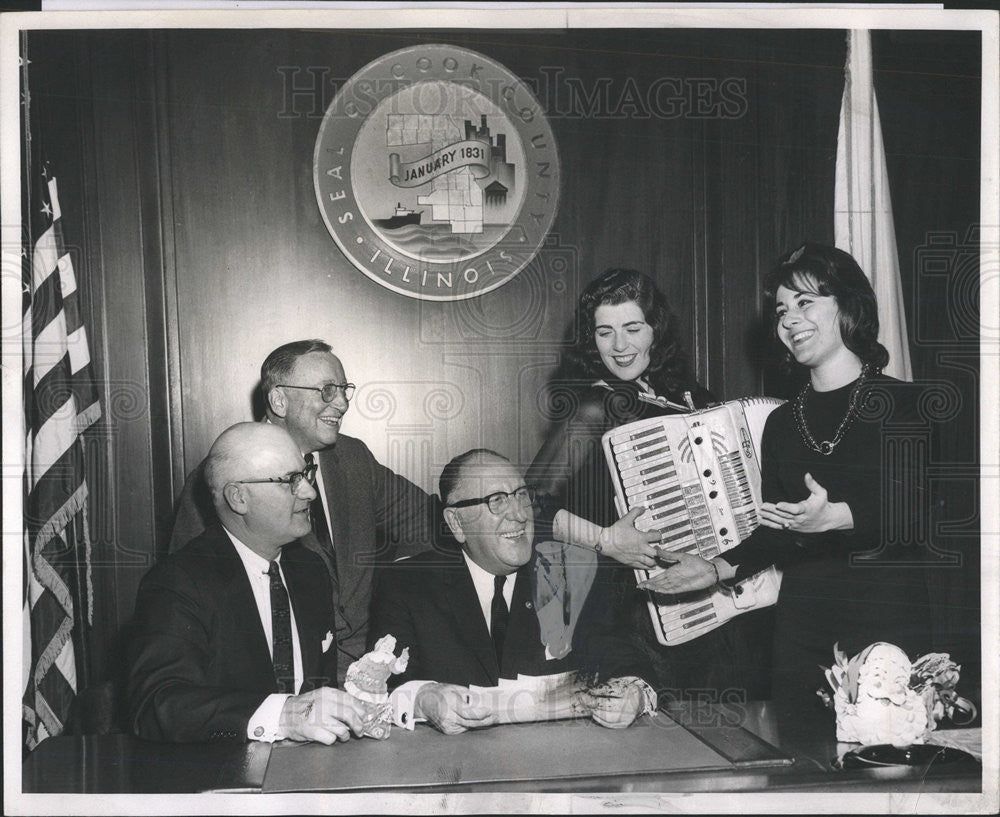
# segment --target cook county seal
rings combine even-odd
[[[502,65],[473,51],[446,45],[426,45],[394,51],[370,63],[345,83],[326,112],[318,134],[314,154],[314,183],[319,209],[332,236],[349,260],[373,281],[409,297],[443,301],[467,299],[500,287],[528,264],[544,240],[554,218],[559,196],[559,162],[554,138],[540,105],[527,87]]]

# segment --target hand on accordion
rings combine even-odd
[[[661,541],[659,531],[637,531],[634,522],[647,510],[642,507],[636,507],[610,527],[602,529],[600,540],[603,554],[633,568],[649,569],[655,567],[658,550],[653,546]]]
[[[654,573],[646,580],[638,584],[638,588],[665,594],[676,594],[696,591],[712,587],[718,582],[720,575],[713,563],[695,555],[685,553],[660,551],[660,562],[671,563],[670,567]]]

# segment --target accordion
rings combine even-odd
[[[750,398],[721,404],[691,413],[640,420],[614,429],[603,435],[602,442],[614,484],[619,515],[624,515],[636,506],[647,509],[635,522],[637,529],[659,531],[661,550],[694,554],[709,560],[740,543],[759,525],[758,512],[761,503],[759,454],[761,436],[767,415],[784,401],[768,398]],[[730,588],[720,586],[697,592],[676,595],[650,594],[648,605],[658,642],[670,646],[690,641],[742,613],[776,603],[782,574],[772,566]],[[651,571],[636,569],[639,582],[649,577]]]

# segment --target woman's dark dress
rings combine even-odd
[[[848,503],[855,523],[852,531],[802,534],[762,527],[722,557],[738,567],[738,580],[775,563],[784,573],[776,614],[773,653],[773,698],[812,696],[827,684],[819,666],[831,666],[835,642],[849,657],[875,641],[888,641],[901,647],[912,659],[932,649],[927,587],[922,567],[901,565],[906,548],[879,548],[890,542],[890,532],[913,519],[916,503],[930,500],[919,494],[911,467],[901,460],[899,443],[919,420],[917,387],[886,377],[876,377],[865,387],[866,406],[828,457],[807,448],[796,428],[791,401],[771,412],[762,439],[762,495],[765,502],[800,501],[808,496],[803,477],[808,472],[828,493],[828,501]],[[809,393],[805,410],[806,424],[816,442],[831,439],[846,413],[854,383],[832,391]]]
[[[639,399],[640,388],[636,383],[609,378],[601,384],[579,384],[551,390],[549,403],[555,422],[525,478],[538,489],[540,510],[535,524],[541,537],[546,535],[545,526],[561,507],[606,528],[619,518],[614,505],[614,489],[600,440],[607,430],[641,419],[689,412],[683,391],[662,395],[679,407],[675,408]],[[664,647],[656,641],[647,604],[648,594],[639,590],[633,569],[601,556],[596,581],[611,583],[607,596],[616,600],[615,614],[655,667],[660,697],[688,699],[704,690],[713,697],[731,689],[730,701],[742,695],[761,697],[766,691],[766,650],[770,639],[768,615],[746,614],[692,641],[673,647]],[[698,385],[690,391],[695,408],[705,408],[715,398]],[[744,623],[748,617],[761,620]]]

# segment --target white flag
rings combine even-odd
[[[879,340],[888,350],[890,359],[884,373],[906,381],[913,380],[884,147],[873,83],[871,40],[869,30],[850,30],[848,34],[847,63],[838,137],[835,189],[835,245],[851,254],[868,276],[877,297],[880,326]]]

